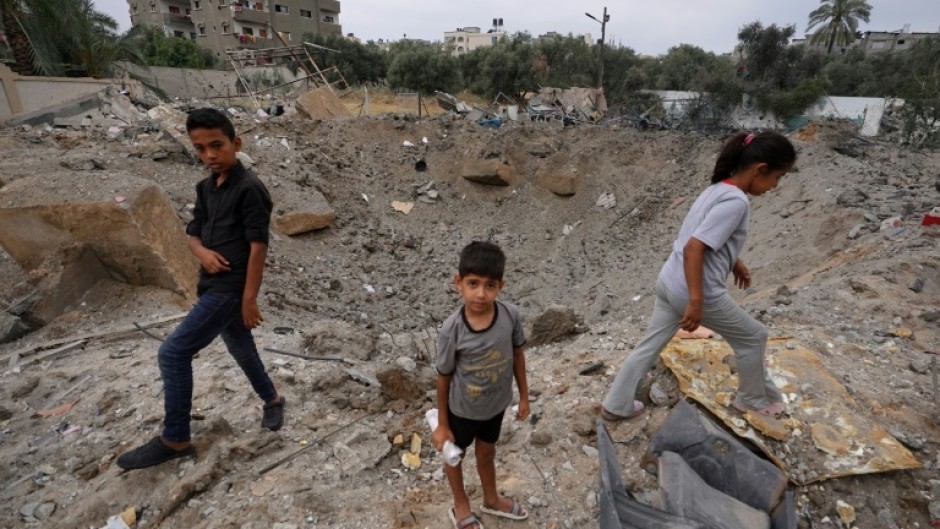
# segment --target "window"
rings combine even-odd
[[[191,40],[195,40],[197,38],[197,34],[195,32],[191,32],[190,35]]]
[[[463,46],[459,46],[457,49],[458,52],[462,52],[464,51],[464,47]]]
[[[199,30],[200,35],[206,35],[206,31],[205,27],[200,27]]]
[[[464,37],[460,36],[458,38],[457,36],[457,41],[460,42],[464,42]]]
[[[253,30],[252,28],[248,27],[244,27],[242,31],[244,35],[254,35]]]
[[[135,13],[137,13],[138,9],[138,5],[135,3],[136,4],[132,4],[132,11]]]
[[[285,40],[291,40],[291,33],[289,32],[281,32]]]
[[[905,44],[905,40],[903,39],[901,39],[897,41],[898,46],[899,45],[903,45]]]
[[[176,6],[169,6],[169,12],[172,14],[180,15],[180,8]]]
[[[491,42],[493,45],[497,44],[498,38],[499,37],[493,36],[491,38]]]
[[[194,0],[193,3],[194,9],[197,10],[201,9],[201,2],[198,0]]]
[[[185,33],[182,31],[174,30],[173,34],[174,34],[175,37],[181,37],[181,38],[185,37]]]
[[[267,30],[264,28],[260,29],[259,30],[259,37],[263,38],[267,38]]]
[[[289,12],[289,7],[285,5],[283,5],[275,4],[275,12],[284,14],[288,14]]]
[[[150,3],[150,11],[152,12],[157,12],[156,5],[152,3],[151,5]]]
[[[305,10],[301,9],[300,12],[300,16],[303,17],[308,18],[312,18],[312,11],[308,10]]]
[[[324,15],[323,18],[323,22],[332,24],[335,23],[335,19],[333,16],[329,15]]]

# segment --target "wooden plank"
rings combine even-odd
[[[133,324],[116,329],[105,331],[100,331],[67,337],[45,342],[31,346],[0,356],[0,363],[7,361],[14,357],[21,357],[30,356],[40,350],[61,345],[67,343],[78,341],[85,341],[94,339],[110,337],[133,332],[140,332]],[[145,323],[139,325],[142,327],[147,328],[178,321],[183,319],[188,313],[184,312]]]
[[[49,359],[54,359],[60,355],[64,354],[80,347],[84,346],[87,342],[86,340],[80,340],[46,352],[26,358],[20,363],[14,365],[10,365],[4,372],[5,373],[20,367],[23,367]]]

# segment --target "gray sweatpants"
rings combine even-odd
[[[739,383],[736,401],[748,407],[761,408],[773,403],[782,401],[782,396],[770,377],[764,365],[764,356],[768,333],[761,323],[746,313],[726,292],[720,299],[704,303],[701,324],[719,333],[731,346],[735,354]],[[656,301],[646,334],[627,357],[616,377],[603,403],[603,407],[614,414],[626,416],[633,412],[633,403],[639,383],[650,369],[658,356],[678,330],[688,302],[672,293],[660,280],[656,286]]]

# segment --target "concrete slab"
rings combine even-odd
[[[39,267],[30,272],[30,280],[37,288],[40,297],[31,307],[30,316],[43,324],[47,324],[60,315],[75,308],[87,291],[102,279],[108,279],[110,275],[92,250],[85,243],[77,243],[51,256]]]
[[[296,108],[301,115],[310,119],[332,119],[351,115],[349,111],[345,106],[340,99],[329,87],[324,86],[319,88],[312,90],[298,97],[296,101]]]
[[[756,509],[769,512],[779,503],[786,490],[788,483],[788,476],[772,463],[754,454],[736,438],[714,423],[684,400],[680,400],[651,440],[651,452],[660,456],[667,451],[679,454],[700,477],[712,488],[729,495]]]
[[[837,379],[828,372],[818,356],[792,339],[779,338],[768,341],[767,361],[770,374],[787,399],[790,415],[782,420],[789,434],[784,442],[763,435],[731,406],[737,387],[737,374],[733,374],[728,364],[733,352],[728,344],[721,340],[673,340],[662,353],[663,361],[678,378],[681,392],[697,401],[714,414],[737,435],[751,441],[775,463],[787,473],[793,482],[801,485],[842,476],[920,468],[921,464],[910,451],[878,425],[870,414],[869,407],[859,405]]]
[[[50,175],[22,178],[0,189],[0,203],[10,206],[0,208],[0,244],[27,274],[39,273],[42,266],[62,259],[63,254],[78,244],[90,250],[112,278],[136,285],[151,285],[174,291],[194,300],[198,263],[188,250],[187,237],[166,193],[153,182],[128,177],[104,180],[96,172],[71,172],[66,175]],[[119,203],[116,199],[117,195],[125,199]]]
[[[704,523],[711,529],[770,529],[770,519],[767,513],[754,509],[730,496],[712,488],[676,453],[666,451],[661,454],[659,461],[659,476],[660,486],[665,495],[669,512]]]

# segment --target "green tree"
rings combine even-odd
[[[900,57],[901,67],[897,73],[906,80],[899,93],[904,100],[904,105],[901,110],[901,117],[904,124],[904,137],[915,148],[940,145],[940,91],[940,36],[919,40]]]
[[[431,44],[412,41],[401,41],[394,44],[390,50],[391,60],[387,74],[387,81],[392,88],[407,88],[416,90],[423,94],[430,94],[437,90],[449,92],[456,92],[461,86],[460,70],[456,58],[438,44]]]
[[[660,61],[660,72],[655,84],[657,89],[666,90],[700,91],[706,75],[718,68],[719,59],[716,55],[693,45],[684,44],[670,48]]]
[[[859,20],[869,22],[872,6],[865,0],[820,0],[822,5],[810,13],[807,31],[819,28],[812,36],[809,42],[814,45],[825,43],[827,52],[831,55],[834,45],[847,46],[855,41]]]
[[[164,66],[186,68],[205,69],[212,68],[216,65],[216,61],[211,51],[198,45],[190,39],[166,36],[160,28],[141,25],[133,28],[130,32],[132,38],[136,39],[140,54],[147,65],[152,66]]]
[[[8,36],[16,63],[14,69],[19,73],[37,75],[62,75],[71,74],[101,76],[110,75],[110,65],[114,60],[123,59],[139,62],[141,58],[135,52],[134,43],[130,40],[116,35],[117,23],[113,18],[96,10],[91,0],[0,0],[0,7],[4,28]]]
[[[336,66],[339,71],[350,85],[355,85],[378,82],[385,77],[388,66],[389,55],[372,42],[364,44],[348,39],[341,35],[335,34],[312,34],[308,33],[303,36],[304,41],[335,51],[312,48],[308,50],[315,58],[319,67],[324,69]]]
[[[786,61],[789,45],[789,40],[795,32],[795,26],[778,27],[775,23],[765,28],[758,20],[741,28],[738,34],[739,48],[744,54],[744,68],[741,75],[750,80],[761,79],[771,81],[779,81],[773,77],[780,71],[779,66]]]

